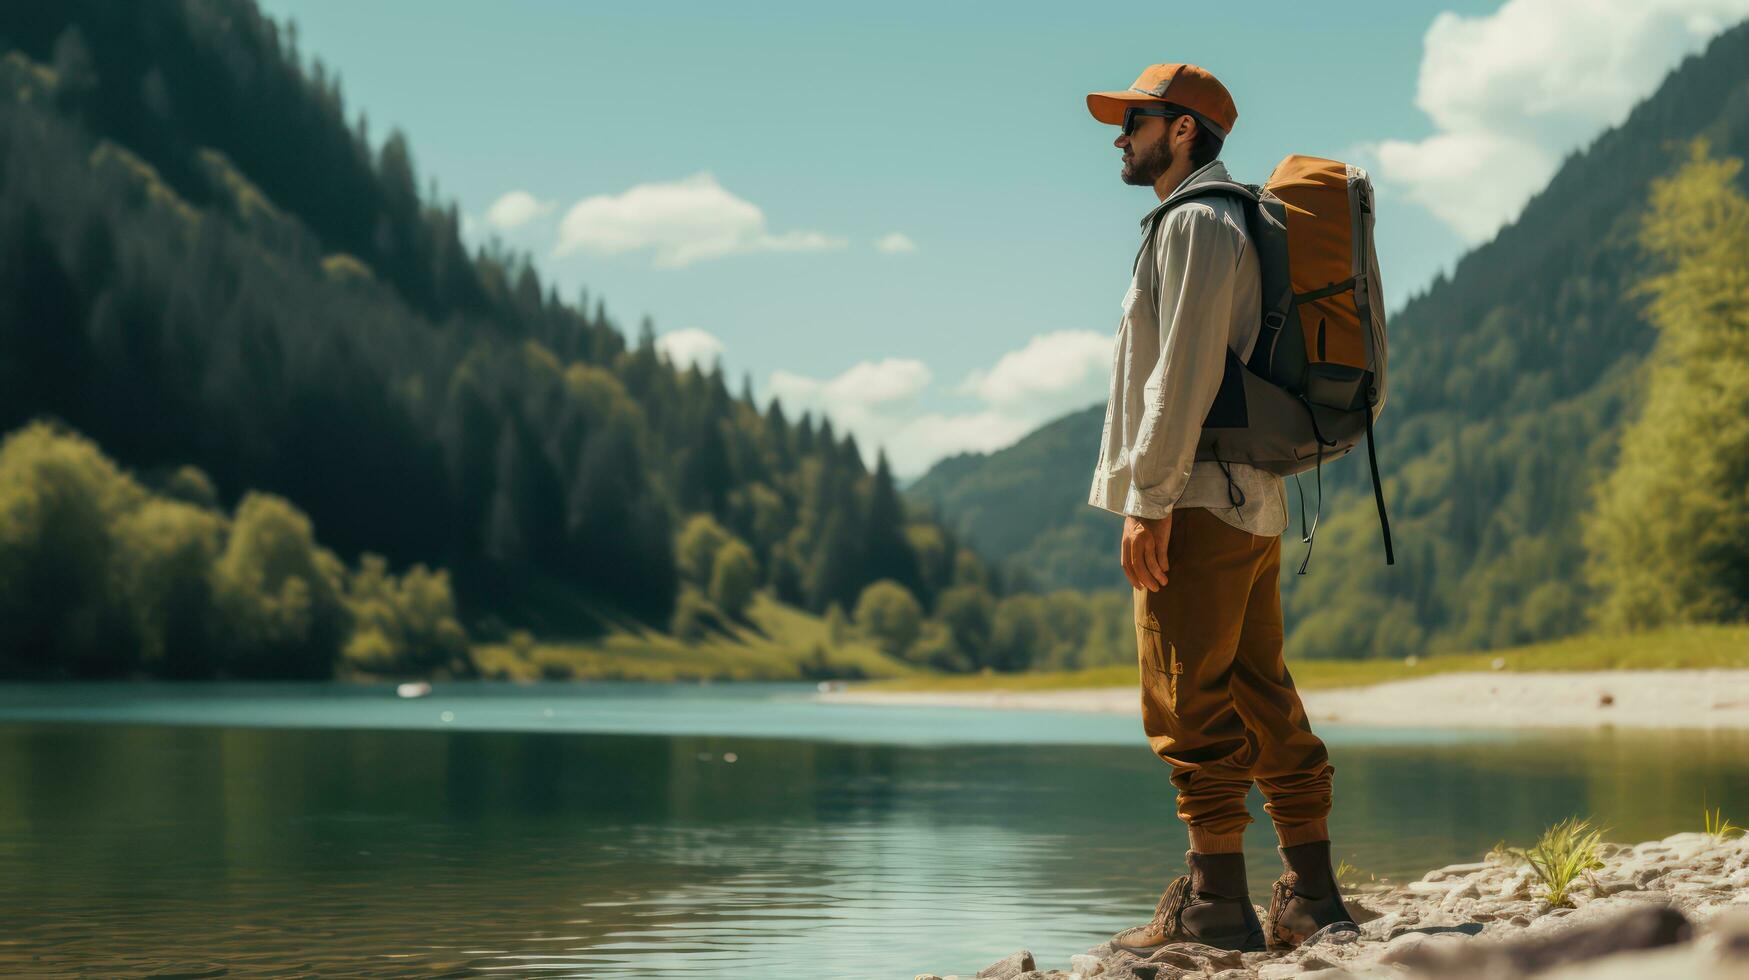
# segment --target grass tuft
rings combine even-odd
[[[1345,859],[1340,859],[1334,870],[1334,876],[1340,890],[1347,891],[1357,890],[1363,885],[1362,876],[1367,884],[1376,884],[1378,880],[1375,874],[1367,872],[1351,864]]]
[[[1589,879],[1589,873],[1604,866],[1597,852],[1602,841],[1602,829],[1591,828],[1589,820],[1571,817],[1554,825],[1544,832],[1537,844],[1528,849],[1511,849],[1512,853],[1529,864],[1544,889],[1543,898],[1552,906],[1572,907],[1571,890],[1574,884],[1583,877]]]
[[[1735,825],[1728,819],[1722,816],[1722,808],[1707,809],[1703,807],[1703,820],[1704,832],[1708,835],[1722,840],[1732,837],[1743,836],[1746,829]]]

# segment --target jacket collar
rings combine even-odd
[[[1190,173],[1157,206],[1149,210],[1138,223],[1145,228],[1161,209],[1166,209],[1204,184],[1216,182],[1233,182],[1232,178],[1221,160],[1217,158]]]

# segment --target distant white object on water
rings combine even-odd
[[[413,698],[426,696],[431,693],[432,688],[429,682],[421,680],[400,683],[396,689],[398,696],[404,698]]]
[[[722,758],[725,763],[733,763],[737,761],[738,755],[734,752],[730,751],[723,754]]]
[[[445,710],[441,713],[440,718],[441,721],[446,723],[453,722],[455,716],[452,711]]]
[[[817,683],[817,691],[823,693],[844,690],[846,686],[845,682],[840,680],[822,680]]]

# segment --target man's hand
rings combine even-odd
[[[1123,568],[1133,587],[1157,591],[1167,583],[1167,554],[1171,523],[1171,513],[1164,518],[1152,519],[1126,515],[1120,550]]]

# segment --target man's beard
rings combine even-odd
[[[1138,153],[1132,154],[1130,161],[1123,166],[1121,177],[1126,184],[1141,186],[1151,186],[1171,167],[1174,161],[1172,149],[1168,140],[1162,139],[1155,142],[1146,154]]]

